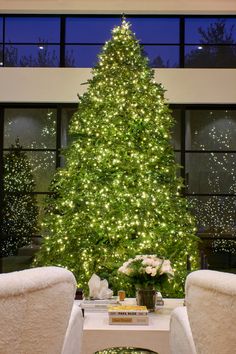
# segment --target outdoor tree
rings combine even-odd
[[[194,66],[195,67],[235,67],[236,55],[235,42],[233,34],[234,26],[229,27],[228,29],[225,20],[220,19],[214,23],[210,24],[206,30],[200,27],[199,27],[198,31],[201,37],[200,42],[201,46],[197,50],[193,50],[188,54],[186,55],[185,62],[185,66],[188,67]]]
[[[129,291],[129,284],[119,276],[117,269],[128,259],[138,254],[156,254],[171,260],[176,274],[172,283],[172,294],[182,293],[186,273],[186,259],[188,255],[194,268],[197,262],[197,251],[194,221],[187,208],[186,200],[181,195],[182,181],[176,174],[179,167],[175,162],[173,149],[170,143],[170,132],[174,122],[164,98],[164,89],[154,81],[154,71],[148,67],[147,59],[142,56],[139,43],[130,29],[130,24],[123,20],[122,25],[114,28],[112,32],[112,39],[106,43],[99,57],[99,62],[92,71],[93,77],[88,82],[87,92],[80,98],[78,109],[74,115],[69,130],[74,140],[65,152],[66,166],[57,172],[52,185],[54,196],[50,198],[44,223],[44,241],[41,249],[36,258],[36,265],[55,265],[67,267],[75,274],[79,286],[86,289],[89,278],[95,273],[108,280],[110,286],[115,291],[121,288]]]
[[[207,174],[204,179],[203,188],[213,194],[212,196],[198,197],[191,197],[191,203],[199,231],[202,235],[206,234],[208,241],[210,236],[213,252],[227,252],[232,254],[236,253],[235,207],[235,202],[234,197],[236,189],[236,170],[234,161],[235,157],[231,152],[235,146],[235,130],[236,126],[235,119],[233,112],[220,110],[218,113],[209,111],[208,117],[204,117],[208,124],[200,129],[194,128],[194,134],[193,149],[197,150],[200,146],[201,151],[213,151],[207,154],[207,162],[203,153],[202,160],[198,158],[198,167],[199,175],[196,176],[196,180],[200,181],[200,173],[207,170]],[[226,194],[223,196],[219,195]]]
[[[4,62],[4,66],[10,67],[14,67],[18,66],[23,67],[59,67],[59,58],[56,50],[52,50],[48,44],[44,39],[39,38],[38,43],[37,52],[30,55],[30,49],[32,49],[36,46],[28,45],[28,52],[26,50],[24,55],[20,55],[18,48],[13,44],[7,45],[4,49],[4,56],[3,51],[0,47],[0,58],[4,57]],[[75,65],[74,50],[66,50],[65,55],[65,67],[74,67]],[[0,59],[1,62],[3,59]]]
[[[31,171],[31,167],[27,157],[26,153],[22,151],[22,145],[21,147],[18,139],[15,145],[12,145],[10,150],[4,157],[4,195],[2,215],[3,216],[2,225],[1,256],[7,256],[16,255],[18,248],[29,244],[32,236],[37,231],[37,216],[38,212],[34,195],[31,193],[34,191],[35,185],[34,179]]]

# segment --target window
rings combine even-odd
[[[214,18],[185,18],[185,67],[214,67],[218,68],[225,67],[236,67],[236,18],[231,18],[218,17]]]
[[[180,63],[179,62],[179,52],[180,30],[179,28],[180,20],[179,18],[171,17],[147,17],[132,17],[128,18],[132,25],[132,29],[143,46],[144,52],[149,58],[149,62],[151,67],[178,67]]]
[[[121,25],[121,15],[115,15],[67,15],[56,16],[48,15],[43,16],[33,15],[16,16],[4,15],[0,17],[0,66],[63,67],[93,67],[96,63],[104,43],[111,38],[111,30],[117,25]],[[198,67],[224,67],[231,68],[236,67],[236,16],[218,16],[213,17],[205,16],[168,16],[128,15],[127,20],[132,24],[132,29],[143,48],[144,54],[148,56],[150,66],[155,68]]]
[[[231,269],[236,267],[235,259],[236,247],[235,223],[236,193],[236,128],[236,107],[203,107],[173,106],[172,110],[176,123],[173,128],[171,141],[175,151],[176,161],[184,167],[179,170],[179,174],[185,179],[185,192],[196,219],[199,236],[202,240],[201,249],[207,257],[208,266],[212,269]],[[45,199],[50,195],[49,186],[57,166],[63,166],[65,162],[60,153],[60,149],[65,147],[73,141],[68,135],[68,125],[78,105],[60,105],[52,104],[48,106],[46,105],[28,107],[21,105],[6,106],[0,109],[4,120],[4,142],[1,156],[7,157],[18,140],[25,158],[23,166],[16,158],[14,173],[9,174],[12,178],[10,184],[4,181],[4,193],[0,197],[8,200],[8,205],[15,205],[20,206],[24,204],[18,197],[22,195],[32,197],[28,202],[32,206],[37,205],[37,227],[31,234],[27,242],[22,244],[15,242],[13,249],[2,254],[2,271],[21,269],[29,266],[34,253],[39,247],[41,237],[40,225],[45,209]],[[34,188],[29,191],[23,189],[24,193],[18,188],[26,188],[22,176],[25,164],[30,164],[32,176],[26,178],[34,180]],[[11,220],[10,215],[16,216],[16,206],[7,219]],[[9,157],[9,163],[13,162],[13,157]],[[9,225],[5,225],[5,231],[9,229]],[[14,222],[18,225],[17,218]],[[30,213],[29,218],[33,219]]]
[[[147,56],[149,59],[150,66],[154,68],[164,68],[179,67],[179,46],[155,45],[151,46],[149,45],[145,45],[144,48],[144,52]]]
[[[102,45],[86,45],[82,44],[84,45],[66,45],[65,48],[65,66],[68,67],[94,67],[96,64],[98,60],[98,55],[101,51],[102,49]]]
[[[185,170],[186,192],[196,218],[198,229],[198,233],[203,241],[201,245],[207,257],[209,267],[213,269],[223,269],[235,267],[236,254],[236,229],[235,216],[236,200],[235,196],[236,188],[236,146],[235,141],[236,111],[233,109],[195,109],[185,111]]]
[[[0,178],[3,184],[1,199],[3,218],[1,227],[2,241],[1,247],[2,271],[7,271],[23,269],[29,266],[35,253],[39,247],[39,243],[41,238],[41,222],[45,206],[45,199],[49,193],[49,185],[53,177],[57,163],[59,152],[57,145],[57,109],[54,107],[47,107],[43,108],[39,107],[7,107],[2,109],[2,115],[4,119],[3,144],[3,150],[1,154],[5,171],[4,178]]]
[[[115,25],[120,25],[120,17],[105,17],[101,16],[95,17],[90,17],[86,16],[84,17],[66,17],[66,29],[65,42],[72,44],[89,44],[98,43],[102,44],[106,41],[110,39],[111,35],[111,31]]]
[[[172,130],[171,141],[171,143],[174,149],[175,153],[175,159],[178,164],[181,165],[181,110],[177,108],[176,108],[172,110],[172,116],[174,117],[175,123]],[[179,170],[178,173],[179,176],[181,174],[181,170]]]
[[[32,17],[20,16],[14,17],[5,17],[5,43],[4,66],[43,67],[56,67],[60,65],[60,17]]]
[[[65,44],[65,66],[86,67],[90,67],[95,65],[97,61],[97,57],[101,50],[105,42],[111,38],[111,31],[113,27],[121,23],[120,17],[66,17]],[[144,52],[149,58],[151,67],[175,67],[179,66],[179,18],[136,17],[128,17],[127,20],[131,22],[132,28],[143,47]]]

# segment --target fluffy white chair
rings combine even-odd
[[[178,307],[171,313],[170,328],[170,340],[171,354],[196,354],[195,345],[193,341],[191,329],[189,323],[186,307]]]
[[[186,308],[178,308],[173,311],[171,316],[170,333],[170,338],[171,354],[232,354],[236,352],[236,337],[234,328],[236,321],[236,275],[228,273],[206,270],[202,270],[191,273],[187,278],[186,283]]]
[[[9,273],[0,274],[0,354],[7,354],[79,354],[80,350],[83,320],[82,315],[78,306],[74,305],[74,298],[76,286],[75,278],[71,272],[65,269],[57,267],[43,267]]]

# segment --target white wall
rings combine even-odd
[[[207,13],[218,14],[236,13],[236,0],[0,0],[0,11],[10,13],[73,13],[128,13],[141,14],[139,13],[163,14],[178,13],[182,14],[187,13],[196,13],[200,14]]]
[[[0,12],[5,13],[78,13],[86,13],[90,14],[107,13],[168,14],[236,14],[236,0],[86,0],[0,0]],[[0,68],[0,102],[77,102],[77,93],[82,94],[86,89],[87,85],[80,85],[90,77],[90,69],[48,68]],[[157,69],[156,74],[156,80],[162,83],[167,91],[166,96],[171,103],[236,103],[236,69]]]
[[[82,94],[87,89],[87,85],[80,85],[88,80],[91,76],[91,69],[61,68],[0,68],[0,102],[69,102],[73,103],[78,101],[77,97],[77,93]],[[165,89],[167,90],[166,95],[170,103],[184,103],[188,104],[197,103],[236,103],[236,69],[156,69],[155,74],[156,81],[162,83]]]

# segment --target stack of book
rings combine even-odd
[[[81,301],[80,306],[83,310],[90,312],[106,312],[108,308],[109,305],[117,305],[119,304],[118,299],[119,298],[115,297],[114,298],[102,300],[98,299],[83,299],[85,300]]]
[[[108,306],[109,324],[124,325],[148,325],[149,322],[148,311],[146,306],[126,305],[117,306],[111,305]]]

